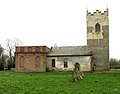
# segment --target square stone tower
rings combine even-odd
[[[93,55],[92,61],[93,65],[95,71],[100,70],[108,70],[109,68],[109,22],[108,13],[108,9],[102,13],[101,11],[97,10],[95,11],[97,12],[92,13],[87,11],[87,16],[86,14],[87,22],[87,48],[92,51]]]

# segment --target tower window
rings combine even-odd
[[[98,22],[95,26],[95,32],[100,32],[100,24]]]

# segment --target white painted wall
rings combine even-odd
[[[61,71],[64,70],[72,71],[74,69],[74,65],[77,61],[81,66],[81,70],[84,71],[91,71],[91,57],[89,56],[70,56],[72,57],[68,56],[70,57],[47,57],[47,68],[52,68],[52,59],[55,59],[55,68]],[[68,68],[64,68],[64,58],[68,58]]]

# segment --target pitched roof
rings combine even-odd
[[[50,52],[47,56],[65,56],[69,55],[70,56],[81,55],[82,56],[87,55],[91,55],[91,51],[88,51],[86,46],[59,46],[61,47],[55,46],[57,47],[53,47]]]

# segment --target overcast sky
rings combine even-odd
[[[120,38],[120,30],[118,29],[120,26],[119,27],[120,17],[120,13],[119,8],[120,10],[119,0],[0,0],[0,44],[4,46],[4,43],[7,38],[13,39],[14,38],[19,38],[23,43],[23,45],[29,46],[33,45],[36,46],[41,45],[45,45],[49,47],[54,46],[55,43],[59,46],[75,46],[86,45],[86,11],[87,9],[92,12],[96,11],[98,9],[102,11],[102,12],[106,10],[107,6],[109,8],[109,12],[110,40],[110,57],[120,59],[120,54],[119,56],[120,50],[120,42],[119,44]]]

